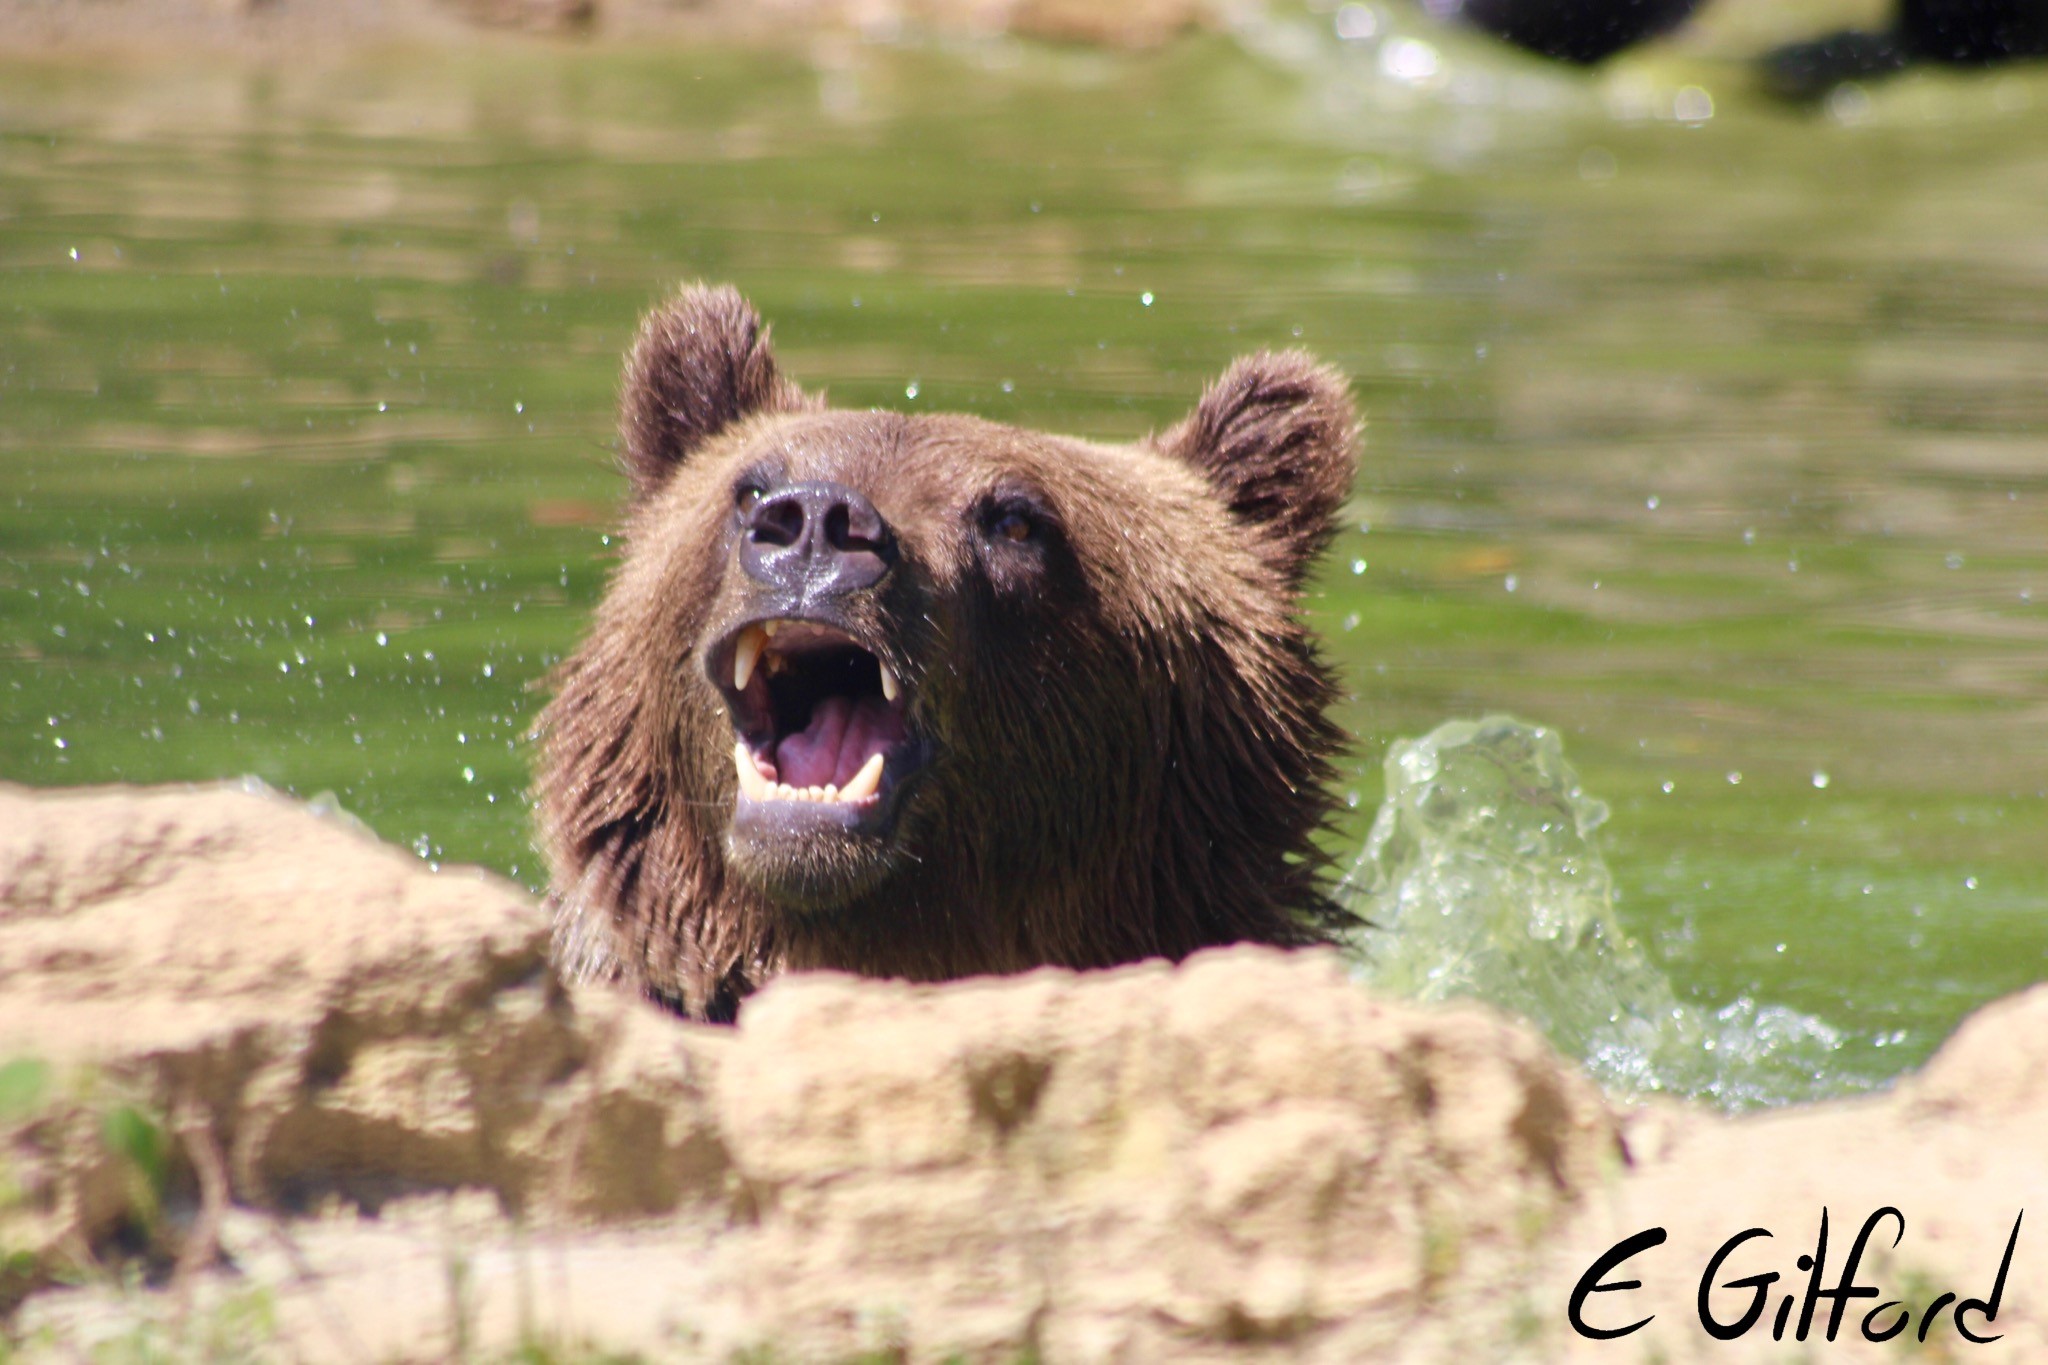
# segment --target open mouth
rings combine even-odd
[[[741,804],[801,803],[834,808],[862,822],[907,773],[909,742],[904,689],[891,665],[843,631],[822,622],[779,618],[747,625],[734,634],[709,659],[715,681],[728,698],[737,737],[734,754]]]

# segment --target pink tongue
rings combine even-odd
[[[843,786],[852,779],[873,754],[885,753],[905,736],[900,716],[881,698],[870,696],[853,703],[843,696],[831,696],[818,703],[805,730],[785,737],[775,749],[778,782],[794,787]]]

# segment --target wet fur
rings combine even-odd
[[[543,718],[536,793],[541,838],[553,870],[557,960],[572,977],[622,980],[693,1018],[730,1018],[746,993],[779,970],[814,966],[927,981],[1055,964],[1090,968],[1243,940],[1295,946],[1328,939],[1342,918],[1325,896],[1314,835],[1330,815],[1333,677],[1295,616],[1299,588],[1351,484],[1356,428],[1344,379],[1300,352],[1255,355],[1236,362],[1186,419],[1156,439],[1107,447],[958,416],[833,412],[779,374],[761,322],[734,290],[691,287],[647,318],[627,362],[622,400],[623,461],[633,488],[622,561],[583,644],[559,671]],[[899,650],[916,722],[945,741],[903,817],[880,881],[847,905],[813,914],[767,903],[728,868],[724,834],[735,798],[731,729],[696,652],[734,617],[732,481],[762,458],[823,470],[873,497],[902,538],[904,561],[864,609]],[[979,498],[1023,489],[1057,520],[1030,561],[981,545],[968,531]]]

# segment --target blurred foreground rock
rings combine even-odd
[[[1841,1246],[1873,1207],[1899,1204],[1909,1229],[1893,1268],[1967,1296],[1985,1294],[2016,1208],[2048,1208],[2048,990],[1989,1008],[1895,1097],[1732,1122],[1675,1108],[1622,1113],[1528,1032],[1476,1008],[1421,1010],[1368,997],[1330,955],[1234,949],[1167,966],[918,987],[823,976],[785,978],[750,1002],[736,1031],[686,1025],[610,995],[567,992],[545,966],[543,917],[521,890],[473,871],[441,871],[276,797],[231,790],[46,793],[0,788],[0,1313],[30,1358],[129,1347],[157,1358],[355,1360],[500,1358],[523,1343],[708,1361],[763,1347],[785,1360],[842,1360],[875,1349],[911,1360],[1490,1359],[1771,1357],[1768,1327],[1721,1347],[1691,1317],[1695,1280],[1716,1244],[1747,1225],[1769,1226],[1787,1281],[1825,1203]],[[1604,1348],[1567,1330],[1563,1306],[1578,1275],[1612,1241],[1657,1224],[1672,1242],[1628,1265],[1643,1290],[1600,1296],[1588,1316],[1614,1323],[1657,1312],[1650,1329]],[[2047,1359],[2048,1256],[2023,1240],[1986,1360]]]

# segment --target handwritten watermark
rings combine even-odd
[[[2001,1336],[1987,1330],[1997,1319],[2025,1212],[2016,1215],[1993,1284],[1985,1298],[1960,1298],[1955,1291],[1940,1292],[1922,1304],[1899,1298],[1882,1299],[1884,1288],[1858,1280],[1872,1237],[1890,1231],[1890,1248],[1897,1249],[1906,1232],[1906,1220],[1899,1209],[1887,1205],[1871,1213],[1861,1225],[1832,1284],[1827,1282],[1829,1216],[1823,1207],[1813,1251],[1797,1256],[1796,1269],[1807,1274],[1803,1293],[1788,1287],[1779,1299],[1769,1328],[1772,1339],[1805,1342],[1815,1327],[1818,1311],[1825,1302],[1824,1339],[1834,1343],[1853,1307],[1863,1300],[1880,1300],[1862,1313],[1855,1330],[1870,1342],[1891,1341],[1916,1323],[1914,1338],[1923,1344],[1946,1317],[1956,1334],[1969,1343],[1988,1344]],[[1749,1227],[1724,1240],[1706,1264],[1699,1279],[1696,1306],[1699,1325],[1710,1337],[1725,1341],[1739,1339],[1762,1324],[1782,1275],[1772,1268],[1735,1276],[1752,1265],[1761,1250],[1750,1245],[1775,1238],[1766,1227]],[[1654,1321],[1654,1313],[1616,1324],[1617,1314],[1592,1312],[1621,1302],[1588,1303],[1597,1295],[1623,1295],[1642,1286],[1640,1279],[1610,1279],[1631,1260],[1666,1243],[1667,1229],[1655,1226],[1617,1242],[1591,1264],[1577,1282],[1567,1303],[1567,1318],[1575,1333],[1598,1341],[1625,1337]],[[1748,1295],[1740,1311],[1729,1314],[1725,1292],[1717,1313],[1716,1290]]]

